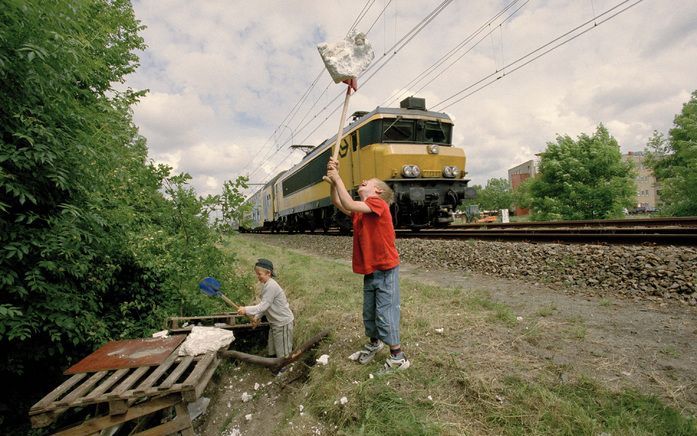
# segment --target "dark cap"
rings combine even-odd
[[[269,270],[271,272],[271,276],[274,277],[276,276],[273,270],[273,264],[270,260],[261,258],[256,262],[255,267],[258,267]]]

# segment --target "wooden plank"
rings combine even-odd
[[[140,367],[135,369],[132,374],[123,381],[110,393],[109,398],[119,395],[130,388],[134,384],[151,368],[149,367]]]
[[[124,376],[131,370],[127,368],[123,368],[116,371],[88,395],[85,398],[85,400],[92,400],[104,393],[109,389]]]
[[[179,403],[181,399],[179,395],[174,395],[148,401],[128,409],[124,414],[117,416],[104,416],[91,419],[78,426],[70,428],[54,434],[54,436],[73,436],[91,434],[116,425],[150,414]]]
[[[193,390],[187,390],[182,392],[182,395],[185,401],[191,402],[195,401],[200,397],[212,376],[220,362],[216,354],[214,359],[200,378],[197,384]]]
[[[174,420],[168,422],[141,432],[135,433],[134,436],[155,436],[175,434],[177,432],[181,431],[183,435],[187,436],[190,435],[194,435],[192,427],[192,423],[186,407],[182,402],[175,404],[176,416]]]
[[[193,387],[198,380],[205,371],[216,356],[216,353],[212,352],[205,355],[198,361],[194,369],[182,384],[182,385],[187,386],[191,386]]]
[[[175,361],[177,359],[178,349],[177,349],[142,382],[138,386],[134,388],[134,394],[139,394],[156,383],[159,378],[164,374]]]
[[[108,371],[99,371],[93,375],[86,381],[79,386],[67,395],[61,400],[53,404],[59,406],[70,406],[74,401],[83,396],[89,391],[104,377],[108,374]]]
[[[164,390],[172,386],[178,379],[181,375],[190,365],[194,358],[193,356],[186,356],[179,364],[172,373],[168,376],[166,380],[158,386],[158,389]]]
[[[30,416],[39,413],[41,413],[39,409],[42,409],[50,403],[54,401],[80,381],[88,374],[82,373],[80,374],[76,374],[71,377],[44,397],[31,408],[29,414]]]

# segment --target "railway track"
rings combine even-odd
[[[672,218],[655,218],[612,220],[596,220],[496,223],[475,223],[451,226],[446,229],[425,229],[419,232],[397,230],[398,237],[403,238],[411,237],[441,239],[477,239],[510,240],[538,242],[589,242],[635,244],[649,243],[653,244],[690,245],[697,245],[697,217],[674,217]]]
[[[610,220],[557,221],[539,222],[487,223],[477,223],[453,225],[443,229],[423,229],[419,231],[400,229],[396,230],[397,238],[447,239],[473,239],[511,241],[577,243],[638,244],[675,245],[697,245],[697,217],[676,217],[672,218],[653,218]],[[323,234],[340,235],[339,230],[333,229],[328,232],[306,233],[309,234]]]

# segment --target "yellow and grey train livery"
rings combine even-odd
[[[339,150],[340,175],[350,192],[357,198],[356,188],[365,179],[378,178],[385,181],[395,192],[395,202],[391,207],[395,228],[446,227],[453,219],[453,213],[462,200],[474,196],[474,190],[468,187],[465,169],[466,159],[463,149],[452,145],[453,122],[447,114],[426,110],[425,99],[410,97],[401,102],[399,108],[377,108],[370,112],[356,112],[350,125],[345,128]],[[351,223],[342,213],[338,213],[331,203],[329,184],[322,181],[336,136],[326,140],[306,155],[300,163],[275,177],[249,199],[253,206],[251,216],[252,228],[280,231],[311,231],[338,226],[344,230],[350,229]]]

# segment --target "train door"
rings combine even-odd
[[[352,160],[354,155],[353,150],[355,147],[356,132],[353,132],[342,139],[340,145],[338,156],[340,167],[340,175],[349,191],[354,187],[357,182],[354,176],[355,161]]]
[[[358,130],[353,131],[347,139],[349,140],[349,144],[347,144],[350,150],[349,155],[352,170],[351,173],[351,180],[350,189],[356,186],[362,182],[361,176],[360,165],[360,150],[358,138]]]

